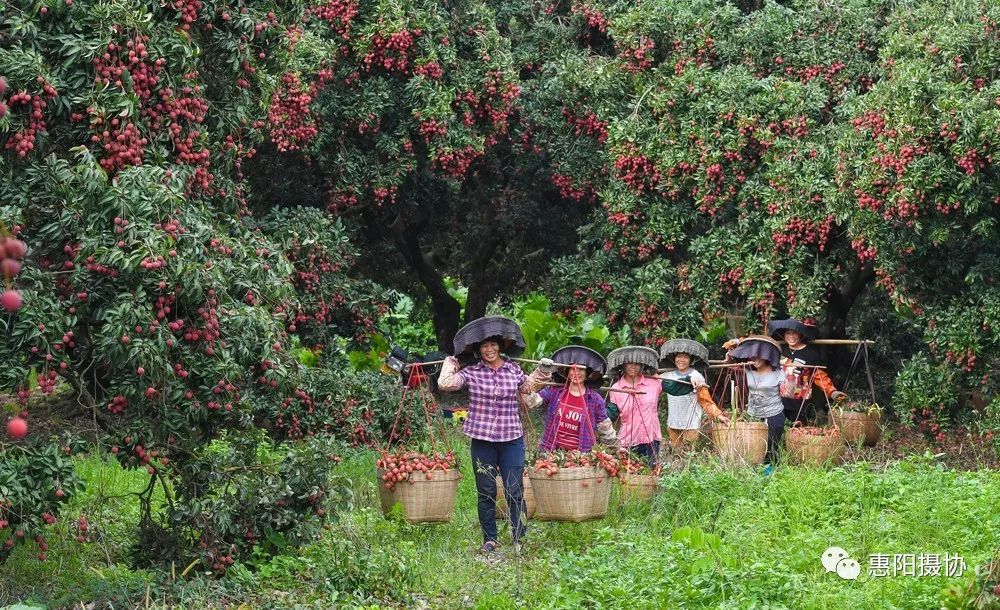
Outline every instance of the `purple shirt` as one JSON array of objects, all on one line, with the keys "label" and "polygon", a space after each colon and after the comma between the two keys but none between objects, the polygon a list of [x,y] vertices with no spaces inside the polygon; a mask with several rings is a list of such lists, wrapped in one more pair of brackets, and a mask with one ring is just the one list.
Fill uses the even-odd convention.
[{"label": "purple shirt", "polygon": [[457,375],[462,381],[462,385],[468,389],[470,399],[468,416],[463,425],[463,433],[472,438],[495,442],[503,442],[517,439],[524,435],[518,411],[519,402],[518,397],[520,387],[527,379],[527,375],[515,364],[507,359],[501,367],[494,369],[481,362],[466,367],[458,371]]},{"label": "purple shirt", "polygon": [[[593,389],[587,388],[584,396],[586,407],[585,411],[588,421],[583,422],[580,433],[580,451],[589,452],[595,443],[596,426],[608,418],[605,406],[605,399]],[[548,405],[545,428],[540,445],[542,451],[552,451],[555,446],[555,436],[558,423],[558,407],[564,393],[569,390],[564,387],[547,387],[538,393],[544,403]]]}]

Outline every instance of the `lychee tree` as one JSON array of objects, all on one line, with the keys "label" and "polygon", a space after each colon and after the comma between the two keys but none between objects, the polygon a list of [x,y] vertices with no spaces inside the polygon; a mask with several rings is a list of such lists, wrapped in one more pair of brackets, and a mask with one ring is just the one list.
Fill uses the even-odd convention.
[{"label": "lychee tree", "polygon": [[287,331],[296,335],[307,346],[322,349],[328,346],[336,351],[338,338],[347,338],[356,343],[365,343],[375,330],[380,317],[388,311],[389,293],[369,280],[358,280],[346,273],[364,265],[359,252],[343,222],[318,208],[278,208],[265,217],[261,227],[268,238],[275,242],[294,267],[292,278],[298,301],[288,315]]},{"label": "lychee tree", "polygon": [[[998,211],[994,162],[997,118],[996,40],[997,6],[979,2],[923,2],[917,9],[888,2],[859,0],[834,3],[799,2],[740,7],[709,2],[582,2],[550,4],[550,12],[566,38],[576,39],[578,48],[548,68],[573,86],[563,125],[553,120],[539,139],[548,150],[570,150],[579,141],[602,148],[597,161],[565,163],[561,179],[595,190],[602,206],[581,234],[581,255],[561,260],[554,268],[549,288],[559,306],[568,308],[581,300],[650,342],[696,331],[705,320],[725,310],[745,319],[744,331],[760,330],[767,319],[788,314],[816,319],[827,336],[843,335],[852,307],[867,290],[884,291],[898,314],[925,328],[928,349],[943,365],[934,375],[906,374],[900,380],[925,414],[963,405],[963,392],[983,386],[985,394],[996,393],[989,374],[997,359],[995,267]],[[933,385],[948,378],[955,400],[935,402]]]},{"label": "lychee tree", "polygon": [[283,75],[269,112],[270,135],[277,149],[305,157],[326,181],[325,209],[358,230],[358,243],[371,276],[396,287],[427,295],[441,349],[450,349],[450,339],[461,322],[459,302],[448,292],[445,276],[458,277],[469,290],[465,306],[465,319],[482,316],[490,299],[536,279],[536,270],[552,252],[567,251],[575,241],[572,229],[581,217],[581,207],[563,206],[557,188],[546,180],[539,189],[538,175],[546,164],[541,149],[533,143],[534,127],[522,102],[522,74],[531,67],[520,66],[508,25],[489,2],[456,3],[421,0],[398,2],[325,0],[309,2],[292,69]]},{"label": "lychee tree", "polygon": [[[772,4],[746,15],[735,6],[708,2],[683,3],[657,2],[633,6],[610,2],[555,3],[553,13],[578,42],[578,50],[562,59],[563,80],[575,83],[561,124],[553,121],[545,133],[548,148],[565,149],[580,139],[601,150],[586,163],[566,163],[564,175],[595,192],[602,205],[581,237],[584,255],[558,263],[550,290],[564,298],[570,295],[608,313],[611,321],[630,327],[635,338],[658,342],[677,334],[693,334],[710,318],[724,311],[747,317],[751,328],[777,312],[815,318],[842,331],[846,310],[829,317],[825,309],[832,298],[852,302],[864,286],[865,270],[836,244],[838,225],[825,199],[832,168],[828,126],[845,98],[867,91],[878,68],[868,45],[878,45],[881,33],[876,3],[854,2],[831,6],[804,2],[788,8]],[[839,281],[853,273],[862,280],[852,283]],[[574,277],[593,278],[574,286]]]},{"label": "lychee tree", "polygon": [[[8,85],[3,102],[9,110],[0,120],[0,220],[28,249],[13,285],[23,299],[18,310],[0,312],[0,386],[25,407],[32,392],[51,393],[60,382],[72,388],[74,400],[103,430],[102,445],[125,467],[147,470],[150,484],[142,494],[144,544],[153,559],[201,560],[210,569],[221,571],[257,544],[273,550],[278,539],[292,543],[310,536],[326,516],[332,452],[346,434],[291,439],[275,427],[255,399],[260,377],[281,379],[267,391],[306,394],[312,390],[290,352],[289,328],[301,307],[294,272],[282,235],[273,240],[248,213],[243,167],[261,136],[268,101],[283,74],[302,14],[299,3],[180,0],[162,3],[76,1],[8,2],[0,20],[0,71]],[[0,441],[0,559],[18,542],[37,542],[77,486],[63,447],[29,431],[27,439]],[[150,500],[157,485],[167,495],[163,512],[154,512]],[[295,217],[273,221],[294,232]],[[233,489],[253,489],[252,497],[234,495]],[[348,268],[329,269],[328,283]],[[247,509],[239,515],[223,508],[228,505]],[[360,332],[345,322],[345,333]]]},{"label": "lychee tree", "polygon": [[[1000,357],[1000,289],[996,270],[1000,254],[1000,176],[997,169],[1000,114],[1000,82],[996,68],[1000,59],[1000,7],[990,2],[930,3],[897,15],[882,55],[883,77],[869,94],[851,103],[849,124],[844,125],[837,142],[838,210],[850,218],[849,237],[857,256],[871,261],[879,287],[889,295],[899,313],[912,319],[923,329],[927,358],[915,359],[900,375],[896,385],[900,412],[940,441],[945,437],[942,428],[957,421],[966,423],[971,392],[982,395],[987,403],[999,388],[995,373]],[[941,386],[949,389],[942,398]]]}]

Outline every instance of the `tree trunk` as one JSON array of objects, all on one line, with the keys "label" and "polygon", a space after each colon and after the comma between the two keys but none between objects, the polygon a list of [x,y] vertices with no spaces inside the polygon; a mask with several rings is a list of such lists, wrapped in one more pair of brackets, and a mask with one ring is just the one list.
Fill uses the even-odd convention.
[{"label": "tree trunk", "polygon": [[485,315],[489,300],[495,293],[492,286],[487,286],[487,282],[481,278],[475,278],[469,284],[463,323],[467,323]]},{"label": "tree trunk", "polygon": [[[499,267],[493,264],[500,256],[500,251],[503,245],[503,240],[498,231],[492,231],[482,239],[469,267],[469,274],[468,291],[465,310],[465,323],[484,316],[489,300],[502,288],[497,277],[491,277],[491,267]],[[490,226],[496,215],[490,212],[486,226]]]},{"label": "tree trunk", "polygon": [[852,307],[864,290],[876,276],[871,265],[856,264],[848,274],[842,285],[833,290],[827,304],[827,314],[822,327],[823,335],[829,337],[844,337],[846,330],[846,321]]},{"label": "tree trunk", "polygon": [[418,207],[416,212],[409,216],[410,223],[400,213],[390,226],[395,246],[425,289],[431,301],[433,322],[437,337],[438,348],[446,353],[452,353],[454,336],[459,327],[461,308],[459,303],[447,290],[442,275],[420,249],[419,236],[428,223],[427,212]]},{"label": "tree trunk", "polygon": [[[846,336],[846,322],[852,307],[863,292],[871,283],[875,276],[873,268],[870,264],[856,264],[850,271],[842,284],[833,289],[827,303],[826,315],[820,328],[821,337],[841,338]],[[839,363],[849,362],[850,354],[845,350],[838,350],[834,360]]]}]

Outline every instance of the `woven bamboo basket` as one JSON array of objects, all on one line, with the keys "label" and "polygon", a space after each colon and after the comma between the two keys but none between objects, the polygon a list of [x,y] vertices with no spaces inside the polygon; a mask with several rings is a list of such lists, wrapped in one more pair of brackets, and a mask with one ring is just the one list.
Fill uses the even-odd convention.
[{"label": "woven bamboo basket", "polygon": [[768,430],[766,423],[757,421],[734,421],[727,424],[716,424],[711,427],[711,438],[724,462],[735,464],[762,464],[766,455]]},{"label": "woven bamboo basket", "polygon": [[607,472],[600,467],[583,467],[561,468],[551,477],[543,470],[527,469],[537,505],[534,519],[548,521],[580,522],[586,520],[603,518],[607,513],[612,482]]},{"label": "woven bamboo basket", "polygon": [[798,433],[793,429],[788,432],[785,440],[789,461],[794,464],[818,466],[836,462],[842,456],[844,449],[844,440],[840,434],[830,435],[815,435]]},{"label": "woven bamboo basket", "polygon": [[380,500],[384,514],[388,515],[396,504],[401,504],[406,522],[412,523],[436,523],[447,522],[451,520],[456,498],[458,484],[461,477],[460,470],[455,469],[432,471],[432,477],[429,481],[424,473],[411,473],[410,478],[396,483],[392,490],[387,490],[382,482],[382,469],[377,469],[377,477]]},{"label": "woven bamboo basket", "polygon": [[654,495],[658,487],[658,477],[653,474],[637,474],[621,473],[620,478],[622,489],[622,493],[625,497],[640,499],[649,499]]},{"label": "woven bamboo basket", "polygon": [[881,415],[863,412],[847,411],[835,408],[830,411],[835,425],[840,429],[844,442],[849,445],[855,445],[860,442],[865,446],[875,446],[882,437]]},{"label": "woven bamboo basket", "polygon": [[[523,498],[525,506],[525,511],[527,519],[531,519],[535,514],[537,506],[530,480],[526,470],[522,482]],[[496,476],[497,488],[497,493],[496,504],[498,516],[505,519],[507,518],[507,503],[501,476]]]}]

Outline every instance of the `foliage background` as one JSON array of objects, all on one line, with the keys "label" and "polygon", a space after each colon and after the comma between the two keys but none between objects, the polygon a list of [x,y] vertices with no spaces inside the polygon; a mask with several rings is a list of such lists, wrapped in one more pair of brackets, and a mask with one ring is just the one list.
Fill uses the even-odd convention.
[{"label": "foliage background", "polygon": [[[725,334],[760,331],[767,320],[789,315],[816,320],[823,337],[874,337],[878,400],[940,447],[971,434],[988,442],[1000,428],[996,371],[1000,356],[1000,291],[996,281],[1000,187],[995,159],[1000,121],[1000,4],[976,0],[594,1],[244,0],[21,0],[4,4],[0,26],[0,221],[31,248],[14,286],[25,298],[21,310],[0,313],[0,387],[6,416],[27,416],[32,432],[25,441],[0,440],[0,563],[26,551],[43,560],[55,539],[93,543],[113,530],[76,508],[88,478],[86,460],[114,459],[129,482],[121,494],[137,512],[129,547],[135,566],[179,564],[219,575],[233,568],[249,581],[286,560],[290,548],[308,544],[351,506],[358,486],[334,474],[343,455],[382,444],[400,406],[398,380],[374,372],[394,342],[415,353],[447,350],[459,325],[486,313],[506,313],[522,322],[532,358],[577,341],[602,350],[689,335],[717,347]],[[397,555],[361,554],[360,562],[384,562],[387,583],[357,573],[335,576],[368,599],[395,599],[414,573],[406,544]],[[415,444],[426,435],[420,404],[403,404],[404,429]],[[575,573],[584,589],[596,587],[595,576],[563,556],[550,569]],[[835,379],[842,381],[850,352],[827,351]],[[725,579],[717,599],[755,593]],[[782,588],[781,604],[802,601]]]}]

